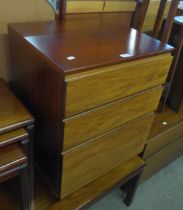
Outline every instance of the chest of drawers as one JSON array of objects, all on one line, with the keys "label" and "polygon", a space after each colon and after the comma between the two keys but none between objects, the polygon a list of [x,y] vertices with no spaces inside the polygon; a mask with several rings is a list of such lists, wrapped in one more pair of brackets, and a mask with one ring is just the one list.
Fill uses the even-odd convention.
[{"label": "chest of drawers", "polygon": [[12,61],[12,72],[13,84],[17,92],[32,110],[37,119],[35,144],[36,162],[54,195],[62,199],[119,166],[119,165],[142,152],[154,117],[153,113],[157,108],[172,59],[171,53],[173,48],[132,29],[106,25],[98,25],[98,19],[94,19],[91,28],[83,24],[77,24],[80,19],[75,20],[67,18],[68,20],[57,22],[18,24],[14,24],[9,27],[10,48]]}]

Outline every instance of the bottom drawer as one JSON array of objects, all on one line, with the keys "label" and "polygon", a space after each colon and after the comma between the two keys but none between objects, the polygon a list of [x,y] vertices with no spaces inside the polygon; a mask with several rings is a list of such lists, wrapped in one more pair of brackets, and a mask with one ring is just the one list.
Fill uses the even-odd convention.
[{"label": "bottom drawer", "polygon": [[145,167],[145,169],[141,177],[141,181],[139,182],[142,182],[149,178],[172,161],[174,160],[183,154],[183,137],[182,137],[163,148],[156,153],[145,160],[145,161],[147,164]]},{"label": "bottom drawer", "polygon": [[89,183],[117,166],[127,160],[142,152],[155,114],[151,114],[126,125],[118,128],[111,131],[92,140],[87,143],[74,148],[74,149],[63,153],[62,181],[61,188],[61,199],[73,192]]},{"label": "bottom drawer", "polygon": [[154,137],[147,142],[147,145],[144,154],[143,158],[146,158],[150,156],[165,146],[176,140],[182,136],[183,136],[183,122],[180,123],[172,127],[166,131],[162,133],[161,134]]}]

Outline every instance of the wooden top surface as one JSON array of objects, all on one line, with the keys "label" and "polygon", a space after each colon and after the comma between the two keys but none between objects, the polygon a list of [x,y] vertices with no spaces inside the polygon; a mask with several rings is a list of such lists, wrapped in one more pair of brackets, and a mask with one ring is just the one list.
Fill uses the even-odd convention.
[{"label": "wooden top surface", "polygon": [[0,134],[19,128],[21,128],[30,124],[34,121],[33,117],[31,115],[19,101],[12,93],[3,80],[0,79]]},{"label": "wooden top surface", "polygon": [[[76,18],[70,16],[63,21],[55,21],[44,23],[36,23],[14,24],[9,27],[12,28],[20,34],[36,49],[50,61],[66,74],[72,73],[84,70],[123,62],[151,56],[173,51],[172,47],[133,29],[129,27],[129,20],[126,25],[124,18],[120,13],[117,15],[115,14],[99,15],[92,16],[88,15],[85,17],[81,15],[75,15]],[[128,54],[130,57],[120,57],[120,54]],[[71,56],[75,56],[75,60],[67,60]]]},{"label": "wooden top surface", "polygon": [[154,136],[158,135],[163,132],[178,124],[183,122],[183,106],[182,104],[180,111],[177,113],[173,111],[167,107],[165,109],[162,113],[156,113],[152,126],[149,138],[156,137]]}]

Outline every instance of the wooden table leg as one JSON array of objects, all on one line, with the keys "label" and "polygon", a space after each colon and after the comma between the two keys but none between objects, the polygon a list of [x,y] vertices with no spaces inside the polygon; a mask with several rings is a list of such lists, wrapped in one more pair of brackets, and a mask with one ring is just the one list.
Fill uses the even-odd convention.
[{"label": "wooden table leg", "polygon": [[21,191],[21,209],[24,210],[29,210],[30,208],[30,192],[29,177],[29,171],[27,165],[26,167],[22,169],[20,175]]},{"label": "wooden table leg", "polygon": [[121,187],[122,191],[124,191],[126,195],[124,199],[123,200],[124,203],[128,206],[130,206],[132,204],[136,191],[138,186],[139,180],[143,171],[143,168],[140,168],[129,181],[128,181],[123,185]]}]

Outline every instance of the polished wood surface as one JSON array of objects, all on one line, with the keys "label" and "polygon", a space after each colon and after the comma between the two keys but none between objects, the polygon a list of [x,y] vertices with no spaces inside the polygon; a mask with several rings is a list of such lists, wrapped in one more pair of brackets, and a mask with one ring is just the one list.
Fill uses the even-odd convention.
[{"label": "polished wood surface", "polygon": [[66,150],[81,143],[97,136],[103,133],[126,123],[146,114],[153,112],[157,108],[162,91],[162,87],[160,86],[150,90],[122,99],[98,108],[69,118],[64,119],[64,144],[63,149]]},{"label": "polished wood surface", "polygon": [[150,88],[163,84],[165,81],[172,59],[171,55],[167,54],[144,59],[117,65],[82,73],[70,75],[66,77],[67,88],[66,99],[66,107],[65,116],[70,116],[90,109],[126,96],[128,96],[144,90]]},{"label": "polished wood surface", "polygon": [[[19,166],[27,163],[27,158],[21,148],[18,144],[13,144],[13,145],[3,148],[0,149],[0,173],[2,173],[12,169]],[[0,174],[0,178],[1,176],[3,174]]]},{"label": "polished wood surface", "polygon": [[[121,163],[131,158],[142,151],[150,129],[154,115],[152,114],[134,122],[129,124],[113,130],[87,143],[77,147],[72,150],[63,153],[63,162],[62,177],[61,194],[62,198],[66,196],[80,188],[119,165]],[[85,174],[83,175],[81,179],[81,174]]]},{"label": "polished wood surface", "polygon": [[[115,29],[116,31],[111,30],[103,28],[97,30],[91,26],[90,31],[87,31],[87,37],[85,33],[80,33],[77,28],[75,32],[71,34],[68,30],[68,36],[67,31],[57,34],[51,34],[43,36],[29,36],[24,39],[43,54],[44,56],[49,57],[54,65],[60,68],[65,74],[82,71],[94,68],[98,66],[104,66],[122,62],[150,56],[160,54],[164,52],[171,52],[173,48],[158,41],[142,33],[138,32],[134,29],[124,28]],[[120,57],[120,54],[128,54],[131,55],[127,58]],[[75,58],[73,61],[66,58],[70,56],[74,56]],[[54,47],[54,51],[50,50]],[[107,36],[104,34],[108,34]]]},{"label": "polished wood surface", "polygon": [[[43,29],[39,29],[40,23],[28,24],[15,24],[11,25],[17,32],[21,31],[21,34],[27,34],[25,38],[27,42],[31,45],[47,58],[56,66],[66,74],[75,72],[82,71],[101,66],[133,60],[139,58],[146,57],[172,51],[173,48],[133,29],[129,29],[129,26],[124,29],[123,27],[115,27],[116,15],[109,14],[111,15],[105,15],[100,18],[93,18],[89,21],[83,21],[83,16],[74,19],[74,16],[65,20],[67,21],[58,21],[55,27],[51,28],[49,23],[45,24]],[[129,58],[123,58],[118,55],[127,53],[131,55]],[[35,31],[41,32],[39,31],[42,30],[43,35],[36,36]],[[76,59],[71,61],[66,58],[73,55]],[[44,30],[48,30],[48,26],[50,29],[49,33],[45,34]],[[122,21],[119,20],[118,24],[121,25]],[[57,33],[53,33],[56,29]],[[34,30],[33,34],[30,33]]]},{"label": "polished wood surface", "polygon": [[0,134],[5,132],[9,131],[26,126],[32,123],[33,123],[33,118],[27,111],[24,107],[17,99],[12,93],[2,79],[1,81],[0,79],[0,94],[1,98],[0,103]]},{"label": "polished wood surface", "polygon": [[183,136],[183,124],[182,122],[172,127],[166,131],[156,136],[148,141],[147,144],[143,157],[146,158],[151,155],[155,153],[167,145],[174,141]]},{"label": "polished wood surface", "polygon": [[13,131],[3,134],[0,135],[0,148],[7,146],[14,143],[18,141],[22,141],[23,140],[28,139],[28,134],[25,129],[19,129],[14,131]]}]

